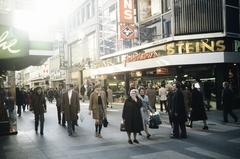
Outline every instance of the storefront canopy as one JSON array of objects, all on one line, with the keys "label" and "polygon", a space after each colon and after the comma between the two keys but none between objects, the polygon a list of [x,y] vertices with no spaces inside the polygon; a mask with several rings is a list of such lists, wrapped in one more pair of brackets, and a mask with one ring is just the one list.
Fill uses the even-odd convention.
[{"label": "storefront canopy", "polygon": [[12,27],[0,25],[0,73],[4,72],[8,70],[20,70],[25,68],[31,65],[35,66],[42,65],[47,59],[48,58],[53,55],[53,42],[45,41],[29,41],[29,36],[27,32]]}]

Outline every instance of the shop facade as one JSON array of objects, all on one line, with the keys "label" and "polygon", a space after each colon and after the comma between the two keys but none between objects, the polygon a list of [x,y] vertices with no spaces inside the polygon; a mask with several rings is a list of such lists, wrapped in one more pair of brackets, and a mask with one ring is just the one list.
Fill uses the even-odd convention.
[{"label": "shop facade", "polygon": [[[40,65],[44,63],[47,59],[49,57],[53,55],[53,44],[51,41],[47,41],[37,40],[37,38],[33,36],[28,34],[29,33],[15,28],[11,26],[0,25],[0,50],[1,54],[0,59],[0,107],[1,111],[0,128],[0,135],[17,134],[18,132],[17,128],[16,97],[16,88],[19,86],[16,82],[16,71],[21,70],[31,65]],[[40,85],[43,83],[42,79],[37,79],[39,80],[35,82]],[[21,79],[21,87],[25,85],[23,81]],[[26,85],[30,85],[30,83],[26,84]]]}]

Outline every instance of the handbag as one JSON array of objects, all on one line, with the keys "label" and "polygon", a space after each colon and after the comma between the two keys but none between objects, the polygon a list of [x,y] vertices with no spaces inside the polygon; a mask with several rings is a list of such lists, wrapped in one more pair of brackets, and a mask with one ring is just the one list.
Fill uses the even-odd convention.
[{"label": "handbag", "polygon": [[149,124],[149,128],[154,129],[158,129],[159,127],[152,118],[151,120],[150,118]]},{"label": "handbag", "polygon": [[123,120],[120,125],[120,131],[126,131],[125,128],[125,122]]},{"label": "handbag", "polygon": [[108,126],[108,123],[107,118],[104,118],[103,121],[103,126],[106,127]]},{"label": "handbag", "polygon": [[83,122],[84,120],[84,118],[82,114],[80,113],[79,117],[80,115],[80,121]]}]

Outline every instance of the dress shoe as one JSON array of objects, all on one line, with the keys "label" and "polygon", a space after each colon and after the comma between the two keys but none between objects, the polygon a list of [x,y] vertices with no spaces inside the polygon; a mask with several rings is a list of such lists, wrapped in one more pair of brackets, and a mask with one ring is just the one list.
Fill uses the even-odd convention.
[{"label": "dress shoe", "polygon": [[201,129],[205,130],[208,130],[208,126],[205,126]]},{"label": "dress shoe", "polygon": [[188,127],[192,128],[192,126],[193,125],[189,124],[185,126]]},{"label": "dress shoe", "polygon": [[228,121],[223,121],[225,120],[221,121],[221,122],[228,123]]},{"label": "dress shoe", "polygon": [[98,137],[98,133],[96,131],[94,134],[95,137]]},{"label": "dress shoe", "polygon": [[128,140],[129,145],[130,144],[133,144],[132,140]]},{"label": "dress shoe", "polygon": [[147,136],[148,140],[149,139],[151,135],[149,133]]},{"label": "dress shoe", "polygon": [[102,138],[101,134],[98,133],[98,137],[101,138]]},{"label": "dress shoe", "polygon": [[238,116],[235,120],[236,123],[238,120]]},{"label": "dress shoe", "polygon": [[134,139],[133,142],[139,144],[139,141],[136,139]]},{"label": "dress shoe", "polygon": [[181,138],[186,139],[187,139],[187,136],[181,136]]},{"label": "dress shoe", "polygon": [[68,136],[71,136],[72,134],[72,132],[68,133]]},{"label": "dress shoe", "polygon": [[61,125],[64,127],[67,125],[63,124]]},{"label": "dress shoe", "polygon": [[180,138],[178,136],[172,135],[169,137],[175,139]]},{"label": "dress shoe", "polygon": [[78,126],[80,125],[76,124],[74,125]]},{"label": "dress shoe", "polygon": [[44,133],[42,132],[39,133],[42,135],[44,135]]}]

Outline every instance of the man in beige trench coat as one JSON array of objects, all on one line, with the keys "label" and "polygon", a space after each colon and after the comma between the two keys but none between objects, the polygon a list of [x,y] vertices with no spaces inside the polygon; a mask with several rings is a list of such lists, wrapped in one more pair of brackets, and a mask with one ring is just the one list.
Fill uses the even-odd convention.
[{"label": "man in beige trench coat", "polygon": [[67,92],[63,93],[62,100],[62,113],[65,113],[65,119],[67,122],[68,131],[69,137],[75,130],[75,123],[77,120],[77,115],[80,111],[80,109],[79,96],[77,92],[73,91],[73,85],[71,84],[67,84]]}]

